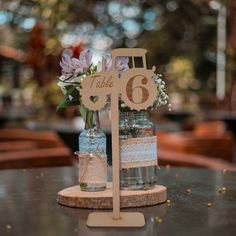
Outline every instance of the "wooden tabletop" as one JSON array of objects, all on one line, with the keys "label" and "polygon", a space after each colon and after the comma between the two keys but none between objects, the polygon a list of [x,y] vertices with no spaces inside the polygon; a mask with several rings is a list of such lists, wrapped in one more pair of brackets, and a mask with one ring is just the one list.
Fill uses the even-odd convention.
[{"label": "wooden tabletop", "polygon": [[[95,236],[107,236],[120,235],[124,236],[181,235],[236,235],[236,172],[229,172],[208,170],[204,169],[182,168],[162,168],[158,174],[159,183],[168,187],[168,199],[167,203],[150,207],[145,207],[134,209],[128,209],[125,211],[138,211],[144,213],[146,223],[145,227],[139,229],[89,228],[86,225],[86,219],[91,210],[71,208],[59,205],[56,200],[57,192],[62,189],[76,184],[77,180],[77,176],[76,169],[72,167],[62,167],[58,168],[49,168],[20,170],[8,170],[0,171],[0,235],[29,236],[63,236],[68,235]],[[225,192],[222,187],[226,187]]]}]

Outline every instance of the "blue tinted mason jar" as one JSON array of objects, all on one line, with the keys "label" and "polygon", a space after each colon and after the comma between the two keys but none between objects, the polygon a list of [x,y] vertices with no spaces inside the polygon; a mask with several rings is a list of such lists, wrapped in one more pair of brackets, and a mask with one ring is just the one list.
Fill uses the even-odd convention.
[{"label": "blue tinted mason jar", "polygon": [[82,191],[102,191],[106,189],[107,175],[107,167],[106,144],[106,136],[104,132],[100,128],[99,121],[98,112],[94,112],[94,127],[89,127],[87,122],[84,130],[80,133],[79,138],[79,179],[80,187]]}]

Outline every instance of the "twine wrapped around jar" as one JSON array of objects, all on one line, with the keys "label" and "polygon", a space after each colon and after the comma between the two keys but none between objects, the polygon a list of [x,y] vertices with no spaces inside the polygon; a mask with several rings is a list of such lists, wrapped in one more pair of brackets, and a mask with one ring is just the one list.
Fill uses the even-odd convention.
[{"label": "twine wrapped around jar", "polygon": [[75,152],[76,155],[78,155],[79,163],[79,181],[80,185],[83,184],[87,184],[91,187],[99,187],[106,186],[107,178],[107,169],[106,154],[102,153],[91,153],[87,152],[85,153]]}]

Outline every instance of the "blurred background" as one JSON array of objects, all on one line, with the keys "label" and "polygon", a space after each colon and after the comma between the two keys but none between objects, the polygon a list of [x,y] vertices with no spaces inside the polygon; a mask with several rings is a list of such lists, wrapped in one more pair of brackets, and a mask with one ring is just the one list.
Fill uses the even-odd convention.
[{"label": "blurred background", "polygon": [[[195,166],[199,167],[228,169],[233,168],[235,163],[236,107],[236,2],[232,0],[144,0],[117,1],[69,0],[64,1],[54,0],[1,0],[0,5],[0,150],[0,168],[11,168],[46,165],[63,165],[72,163],[72,152],[78,150],[77,138],[84,125],[80,116],[78,107],[68,107],[56,112],[56,107],[62,99],[63,95],[57,85],[58,77],[61,73],[59,64],[62,52],[66,48],[71,48],[77,57],[83,49],[91,48],[94,54],[93,60],[96,64],[104,53],[119,47],[133,48],[138,47],[148,49],[147,59],[148,68],[157,65],[157,72],[163,74],[172,106],[172,110],[162,109],[153,112],[151,116],[159,133],[158,145],[160,165]],[[64,147],[68,148],[64,155],[69,156],[68,161],[51,162],[48,160],[40,163],[21,161],[28,150],[43,148],[49,148],[45,143],[54,148],[56,142],[60,148]],[[110,135],[109,119],[107,113],[102,113],[102,128]],[[55,159],[62,151],[55,149]],[[41,135],[43,130],[47,130],[47,135]],[[15,164],[8,155],[14,156]],[[108,140],[108,152],[110,152],[110,141]],[[55,141],[51,146],[49,144],[51,140]]]}]

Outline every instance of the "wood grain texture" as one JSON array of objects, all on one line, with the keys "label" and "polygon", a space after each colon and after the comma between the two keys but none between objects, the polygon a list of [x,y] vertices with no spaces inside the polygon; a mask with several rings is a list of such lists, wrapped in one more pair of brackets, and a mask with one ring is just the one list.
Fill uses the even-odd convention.
[{"label": "wood grain texture", "polygon": [[[107,191],[95,192],[87,192],[81,191],[79,185],[74,186],[63,190],[58,193],[58,197],[57,199],[58,203],[66,206],[73,207],[95,209],[112,209],[112,187],[111,183],[108,183]],[[148,190],[144,191],[121,191],[120,206],[121,208],[125,208],[147,206],[154,205],[165,202],[167,198],[167,190],[165,186],[160,185],[156,185],[155,188]]]}]

